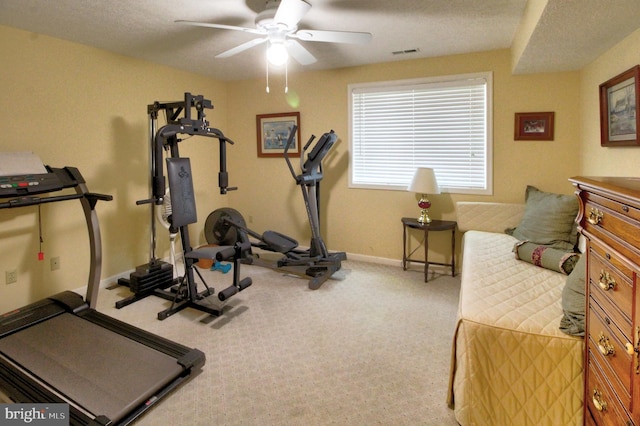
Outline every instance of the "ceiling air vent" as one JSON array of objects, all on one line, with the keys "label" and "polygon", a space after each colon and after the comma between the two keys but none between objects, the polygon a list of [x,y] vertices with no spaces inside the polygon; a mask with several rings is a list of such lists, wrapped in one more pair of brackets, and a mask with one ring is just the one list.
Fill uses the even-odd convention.
[{"label": "ceiling air vent", "polygon": [[392,52],[393,55],[398,55],[411,54],[419,52],[421,50],[418,48],[414,48],[410,49],[395,51]]}]

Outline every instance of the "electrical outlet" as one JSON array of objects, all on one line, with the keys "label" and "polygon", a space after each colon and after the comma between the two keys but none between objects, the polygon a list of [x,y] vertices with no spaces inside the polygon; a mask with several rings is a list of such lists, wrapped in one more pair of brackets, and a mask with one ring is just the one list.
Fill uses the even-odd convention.
[{"label": "electrical outlet", "polygon": [[13,270],[9,270],[5,271],[6,284],[12,284],[17,282],[17,270],[15,269],[11,269]]},{"label": "electrical outlet", "polygon": [[50,267],[52,271],[60,269],[60,258],[58,257],[52,257],[50,260]]}]

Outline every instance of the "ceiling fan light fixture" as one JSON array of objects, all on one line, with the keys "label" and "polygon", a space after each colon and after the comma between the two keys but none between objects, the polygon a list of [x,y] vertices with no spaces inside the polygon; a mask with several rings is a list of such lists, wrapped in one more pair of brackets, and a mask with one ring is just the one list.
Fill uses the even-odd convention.
[{"label": "ceiling fan light fixture", "polygon": [[286,48],[282,42],[270,42],[267,51],[267,58],[270,63],[275,66],[280,66],[286,63],[288,59],[288,53]]},{"label": "ceiling fan light fixture", "polygon": [[225,58],[233,56],[268,41],[268,46],[264,61],[269,65],[280,66],[288,64],[289,53],[296,63],[303,65],[314,64],[317,60],[299,41],[306,41],[332,43],[363,44],[369,43],[373,37],[370,33],[346,31],[320,30],[304,30],[298,31],[298,24],[310,9],[311,5],[308,0],[265,0],[265,8],[255,16],[255,28],[250,28],[221,24],[180,20],[176,22],[195,26],[238,31],[260,36],[216,55],[215,58]]}]

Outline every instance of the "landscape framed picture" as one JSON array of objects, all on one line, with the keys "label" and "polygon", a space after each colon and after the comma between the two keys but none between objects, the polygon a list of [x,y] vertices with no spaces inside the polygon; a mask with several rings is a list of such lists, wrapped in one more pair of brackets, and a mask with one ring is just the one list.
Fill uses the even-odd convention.
[{"label": "landscape framed picture", "polygon": [[299,157],[301,152],[300,143],[300,112],[290,112],[288,113],[265,114],[256,116],[257,137],[258,157],[279,157],[283,156],[290,134],[294,126],[298,128],[294,139],[287,152],[290,157]]},{"label": "landscape framed picture", "polygon": [[600,112],[601,146],[609,147],[622,146],[639,146],[638,128],[639,124],[637,112],[637,102],[639,95],[639,88],[638,81],[640,74],[640,64],[616,76],[600,85]]},{"label": "landscape framed picture", "polygon": [[554,140],[554,112],[532,112],[528,113],[515,113],[514,138],[516,140],[530,140],[549,141]]}]

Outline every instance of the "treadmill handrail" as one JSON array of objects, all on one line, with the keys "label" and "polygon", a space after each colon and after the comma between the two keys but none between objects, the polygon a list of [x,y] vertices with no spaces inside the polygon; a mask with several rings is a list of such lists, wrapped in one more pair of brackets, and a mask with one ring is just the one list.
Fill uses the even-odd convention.
[{"label": "treadmill handrail", "polygon": [[109,201],[113,199],[111,195],[99,194],[89,192],[84,179],[77,168],[71,167],[66,167],[63,169],[53,169],[47,166],[48,169],[59,172],[63,170],[72,177],[73,181],[64,186],[67,188],[74,187],[76,194],[70,194],[57,196],[43,197],[20,197],[12,199],[7,202],[0,203],[0,209],[30,206],[46,203],[78,199],[80,200],[88,229],[90,252],[90,268],[85,299],[91,309],[96,307],[101,274],[102,258],[102,251],[100,229],[97,214],[94,208],[98,200],[102,200]]},{"label": "treadmill handrail", "polygon": [[[100,228],[97,213],[94,207],[97,200],[96,195],[89,192],[84,179],[78,179],[79,184],[75,187],[76,193],[82,195],[80,199],[86,222],[89,235],[90,259],[90,268],[85,299],[91,309],[97,308],[97,300],[100,282],[102,263],[102,249]],[[74,169],[75,173],[80,174],[78,170]]]}]

